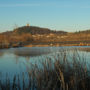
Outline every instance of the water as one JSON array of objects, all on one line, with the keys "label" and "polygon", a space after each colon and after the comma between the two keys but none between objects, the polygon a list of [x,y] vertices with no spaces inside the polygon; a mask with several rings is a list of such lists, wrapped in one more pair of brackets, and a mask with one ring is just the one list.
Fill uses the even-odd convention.
[{"label": "water", "polygon": [[[42,60],[43,58],[43,61],[45,56],[46,56],[50,57],[49,56],[54,54],[55,52],[55,54],[61,51],[60,50],[64,51],[62,50],[66,49],[71,49],[71,47],[31,47],[29,48],[15,48],[0,50],[0,72],[6,73],[5,72],[9,73],[13,73],[24,72],[25,70],[25,65],[23,64],[29,63],[33,63],[31,64],[37,63],[39,64],[40,59]],[[82,56],[82,54],[85,55],[88,60],[90,59],[90,52],[88,52],[84,50],[85,51],[82,51],[78,52],[81,53]],[[87,48],[89,49],[90,47],[84,47],[82,48]],[[76,48],[75,46],[74,48]]]},{"label": "water", "polygon": [[[85,46],[85,47],[35,47],[25,48],[27,47],[20,48],[16,48],[4,49],[0,50],[0,78],[2,81],[4,83],[6,79],[6,77],[9,77],[10,78],[10,82],[14,81],[13,80],[13,77],[16,75],[22,76],[22,73],[24,73],[26,77],[25,79],[27,83],[28,81],[28,68],[31,69],[33,68],[29,65],[33,64],[33,65],[37,64],[40,68],[42,67],[40,63],[41,61],[45,61],[47,57],[48,57],[52,58],[52,62],[56,61],[53,58],[53,56],[58,56],[56,55],[60,52],[62,52],[67,49],[68,50],[69,50],[71,54],[68,55],[71,55],[73,51],[72,51],[73,49],[71,48],[84,48],[84,51],[83,49],[79,51],[79,53],[81,56],[82,58],[83,54],[85,56],[87,61],[86,61],[89,65],[90,61],[90,54],[89,50],[90,48],[89,46]],[[22,82],[22,77],[20,77],[21,79]],[[85,49],[86,48],[86,51]]]}]

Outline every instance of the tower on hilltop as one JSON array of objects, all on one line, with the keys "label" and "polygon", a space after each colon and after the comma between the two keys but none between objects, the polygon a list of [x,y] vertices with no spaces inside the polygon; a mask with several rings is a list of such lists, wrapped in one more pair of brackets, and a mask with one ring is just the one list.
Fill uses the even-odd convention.
[{"label": "tower on hilltop", "polygon": [[30,25],[28,22],[26,26],[29,27]]}]

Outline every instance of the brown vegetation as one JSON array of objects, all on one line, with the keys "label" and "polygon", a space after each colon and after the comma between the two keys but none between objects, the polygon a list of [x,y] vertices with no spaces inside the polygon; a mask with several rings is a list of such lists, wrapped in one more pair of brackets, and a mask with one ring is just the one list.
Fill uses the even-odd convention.
[{"label": "brown vegetation", "polygon": [[[15,90],[90,90],[90,78],[87,67],[89,66],[87,64],[86,66],[86,61],[84,56],[83,55],[79,55],[77,51],[75,50],[72,55],[70,55],[69,59],[67,54],[71,54],[67,51],[60,52],[57,54],[54,55],[56,56],[52,56],[55,60],[56,61],[51,60],[53,59],[49,57],[45,58],[47,60],[40,62],[42,67],[40,68],[41,67],[35,64],[34,65],[29,63],[28,64],[32,67],[27,67],[27,70],[29,78],[28,80],[29,80],[28,84],[26,84],[25,79],[25,75],[27,75],[27,73],[22,73],[22,75],[21,76],[17,75],[19,76],[14,76],[13,81],[14,82],[10,83],[10,80],[6,74],[6,82],[4,83],[2,83],[1,79],[0,82],[0,89],[3,90],[7,90],[5,89],[10,90],[10,89]],[[20,77],[22,77],[22,82],[20,82]]]},{"label": "brown vegetation", "polygon": [[90,44],[90,34],[89,30],[88,33],[82,32],[73,33],[69,33],[61,31],[53,31],[49,29],[45,28],[33,27],[34,26],[26,27],[27,26],[16,29],[12,32],[7,32],[0,34],[0,48],[7,48],[12,47],[27,46],[27,45],[34,46],[47,46],[45,45],[50,46],[89,46]]}]

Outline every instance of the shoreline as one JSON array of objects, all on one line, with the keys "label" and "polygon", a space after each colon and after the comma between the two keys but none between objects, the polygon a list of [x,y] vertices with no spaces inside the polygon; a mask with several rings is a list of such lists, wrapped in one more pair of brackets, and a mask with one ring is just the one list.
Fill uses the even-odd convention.
[{"label": "shoreline", "polygon": [[87,45],[87,44],[82,45],[78,44],[61,44],[63,45],[57,44],[49,44],[51,45],[45,44],[30,44],[28,45],[21,46],[17,46],[5,47],[1,47],[0,49],[6,49],[13,48],[26,47],[58,47],[71,46],[90,46],[90,44]]},{"label": "shoreline", "polygon": [[43,44],[45,45],[39,44],[35,45],[29,44],[31,45],[26,45],[23,47],[56,47],[69,46],[90,46],[90,45],[84,45],[72,44],[67,44],[57,45],[59,44],[55,45],[51,45]]}]

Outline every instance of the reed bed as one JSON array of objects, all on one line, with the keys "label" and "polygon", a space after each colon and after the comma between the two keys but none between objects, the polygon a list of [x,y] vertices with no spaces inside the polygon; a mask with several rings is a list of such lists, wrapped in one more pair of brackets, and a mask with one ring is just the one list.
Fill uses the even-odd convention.
[{"label": "reed bed", "polygon": [[[11,84],[10,80],[6,74],[6,76],[7,78],[5,83],[2,83],[1,79],[0,82],[0,90],[90,90],[90,77],[89,72],[90,74],[89,69],[90,71],[89,65],[87,65],[86,59],[84,55],[79,54],[77,50],[73,50],[72,52],[74,53],[71,53],[68,51],[59,52],[55,54],[51,57],[46,57],[44,61],[42,60],[40,63],[41,67],[36,64],[32,65],[34,64],[27,63],[31,65],[30,67],[26,66],[27,68],[27,73],[22,73],[22,75],[21,76],[18,75],[13,77],[13,80]],[[26,81],[25,77],[29,78],[28,79],[28,80],[27,84]],[[23,78],[21,79],[20,77],[21,77]],[[55,60],[52,60],[53,59]]]}]

